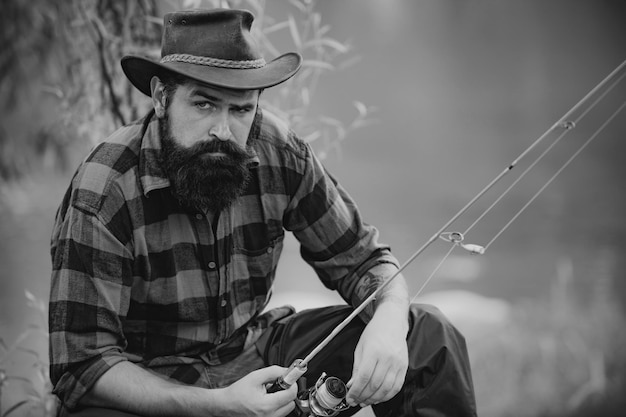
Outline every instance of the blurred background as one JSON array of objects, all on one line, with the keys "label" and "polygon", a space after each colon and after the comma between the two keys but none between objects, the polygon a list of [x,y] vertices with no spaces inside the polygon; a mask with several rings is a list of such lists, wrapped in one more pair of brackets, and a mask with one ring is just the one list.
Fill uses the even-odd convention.
[{"label": "blurred background", "polygon": [[[159,52],[161,16],[170,9],[224,6],[249,8],[258,16],[254,27],[270,58],[288,50],[299,50],[306,57],[305,67],[295,79],[266,93],[266,105],[281,111],[321,155],[327,167],[356,200],[366,221],[377,226],[402,263],[478,192],[626,58],[626,3],[620,0],[475,0],[462,2],[450,0],[237,1],[95,0],[84,1],[6,0],[2,3],[0,34],[4,46],[0,54],[0,366],[0,415],[53,415],[47,379],[47,304],[50,272],[49,241],[54,214],[76,165],[91,147],[121,125],[145,114],[150,101],[133,90],[119,69],[119,57],[141,51]],[[625,115],[623,110],[549,187],[502,234],[481,257],[455,250],[416,301],[436,304],[463,331],[468,339],[480,416],[621,416],[626,405],[626,277]],[[484,245],[492,239],[561,166],[626,100],[626,81],[621,81],[466,237],[466,242]],[[291,304],[299,309],[340,302],[299,258],[297,242],[289,238],[280,263],[272,305]],[[418,290],[450,247],[439,239],[404,272],[413,293]],[[512,181],[508,180],[481,199],[450,231],[464,231]]]}]

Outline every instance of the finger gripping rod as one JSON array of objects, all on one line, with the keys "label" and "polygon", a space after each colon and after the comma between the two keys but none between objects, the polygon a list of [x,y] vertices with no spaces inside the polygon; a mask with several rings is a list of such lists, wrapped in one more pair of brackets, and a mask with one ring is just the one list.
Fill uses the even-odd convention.
[{"label": "finger gripping rod", "polygon": [[[375,299],[378,294],[412,262],[428,245],[424,245],[404,264],[392,275],[385,280],[376,290],[357,307],[353,310],[351,314],[335,327],[331,333],[323,340],[303,359],[296,359],[290,366],[283,376],[279,377],[272,385],[267,388],[267,392],[271,393],[287,389],[297,381],[307,370],[307,364],[344,328],[371,302]],[[434,241],[437,236],[435,235],[429,241]]]},{"label": "finger gripping rod", "polygon": [[395,273],[390,276],[372,293],[341,322],[337,325],[329,335],[323,340],[303,359],[296,359],[290,366],[284,375],[278,378],[272,385],[267,388],[267,392],[270,393],[288,389],[294,383],[307,371],[307,364],[344,328],[371,302],[375,299],[388,284],[394,279],[431,244],[436,240],[441,232],[443,228],[435,234],[424,244],[403,264],[399,268]]}]

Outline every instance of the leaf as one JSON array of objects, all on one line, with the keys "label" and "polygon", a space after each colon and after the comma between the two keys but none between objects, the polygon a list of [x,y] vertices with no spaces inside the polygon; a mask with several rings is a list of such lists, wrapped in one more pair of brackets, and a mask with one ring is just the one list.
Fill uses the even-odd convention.
[{"label": "leaf", "polygon": [[319,33],[319,30],[322,18],[321,13],[317,12],[313,13],[312,12],[311,19],[314,30],[314,33]]},{"label": "leaf", "polygon": [[40,382],[45,384],[48,380],[49,379],[47,375],[41,370],[36,374]]},{"label": "leaf", "polygon": [[29,291],[27,290],[25,290],[25,295],[28,300],[33,303],[36,303],[37,301],[36,297]]},{"label": "leaf", "polygon": [[366,117],[368,112],[367,106],[363,103],[355,100],[353,103],[359,113],[359,116],[362,117]]},{"label": "leaf", "polygon": [[316,30],[315,32],[315,36],[318,38],[323,36],[327,34],[330,30],[330,25],[324,25]]},{"label": "leaf", "polygon": [[329,47],[335,50],[340,53],[347,53],[349,50],[349,46],[338,41],[330,38],[320,38],[318,39],[314,39],[305,43],[303,48],[314,47]]},{"label": "leaf", "polygon": [[6,380],[19,381],[26,383],[28,385],[32,385],[32,383],[28,378],[19,376],[8,376],[6,379]]},{"label": "leaf", "polygon": [[184,0],[182,6],[183,9],[195,9],[201,7],[201,4],[202,0]]},{"label": "leaf", "polygon": [[289,0],[290,3],[295,7],[299,9],[302,13],[306,13],[307,11],[306,6],[301,2],[297,0]]},{"label": "leaf", "polygon": [[[240,9],[244,8],[249,7],[253,9],[252,11],[254,15],[258,17],[262,15],[263,15],[264,10],[263,9],[263,5],[257,0],[248,0],[246,5],[236,4],[235,7]],[[241,7],[244,6],[246,7]]]},{"label": "leaf", "polygon": [[32,385],[27,386],[26,388],[27,394],[27,398],[28,398],[33,402],[37,403],[41,402],[42,396]]},{"label": "leaf", "polygon": [[163,19],[156,16],[145,16],[145,20],[151,23],[153,23],[158,24],[162,26],[163,24]]},{"label": "leaf", "polygon": [[297,49],[300,50],[302,49],[302,43],[295,19],[292,15],[289,15],[288,22],[289,23],[289,27],[293,41]]},{"label": "leaf", "polygon": [[50,94],[54,96],[58,99],[61,100],[64,98],[64,94],[60,87],[52,85],[45,85],[41,87],[41,90],[45,93],[46,93]]},{"label": "leaf", "polygon": [[343,123],[337,119],[326,116],[320,116],[319,120],[323,123],[337,128],[341,128],[343,127]]},{"label": "leaf", "polygon": [[301,97],[303,105],[308,107],[308,106],[310,103],[310,97],[309,90],[307,87],[303,87],[301,91]]},{"label": "leaf", "polygon": [[16,410],[20,407],[28,403],[30,401],[26,400],[23,400],[15,404],[6,411],[2,416],[2,417],[6,417],[10,414]]},{"label": "leaf", "polygon": [[328,70],[330,71],[334,70],[334,66],[326,62],[317,60],[303,60],[302,65],[304,67],[309,67]]},{"label": "leaf", "polygon": [[345,69],[357,64],[362,59],[361,56],[353,56],[348,59],[342,62],[338,65],[338,70],[345,70]]},{"label": "leaf", "polygon": [[305,137],[304,136],[304,141],[309,143],[314,141],[320,138],[321,137],[321,133],[319,131],[315,131],[313,132]]},{"label": "leaf", "polygon": [[319,72],[319,69],[311,67],[307,67],[306,64],[301,70],[297,79],[297,80],[301,82],[301,84],[307,84],[312,85],[308,81],[313,75]]},{"label": "leaf", "polygon": [[37,358],[39,358],[39,353],[36,351],[32,349],[26,348],[19,346],[16,349],[16,350],[31,354]]}]

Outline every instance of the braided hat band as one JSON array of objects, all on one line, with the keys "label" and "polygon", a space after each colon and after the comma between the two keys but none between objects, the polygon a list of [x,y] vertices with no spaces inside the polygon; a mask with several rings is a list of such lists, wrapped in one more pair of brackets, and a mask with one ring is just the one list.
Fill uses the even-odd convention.
[{"label": "braided hat band", "polygon": [[196,56],[188,54],[169,54],[160,59],[160,63],[179,62],[215,67],[235,69],[249,69],[262,68],[266,65],[266,61],[262,58],[254,60],[242,60],[236,61],[217,58]]}]

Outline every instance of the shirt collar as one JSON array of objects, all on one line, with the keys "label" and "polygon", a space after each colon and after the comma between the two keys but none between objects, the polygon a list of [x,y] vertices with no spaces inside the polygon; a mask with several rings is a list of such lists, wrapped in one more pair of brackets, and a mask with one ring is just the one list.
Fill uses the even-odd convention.
[{"label": "shirt collar", "polygon": [[158,189],[166,188],[170,186],[170,181],[160,164],[161,146],[160,136],[158,126],[158,120],[155,116],[153,109],[144,119],[144,126],[139,161],[139,173],[144,195],[147,196],[149,192]]}]

